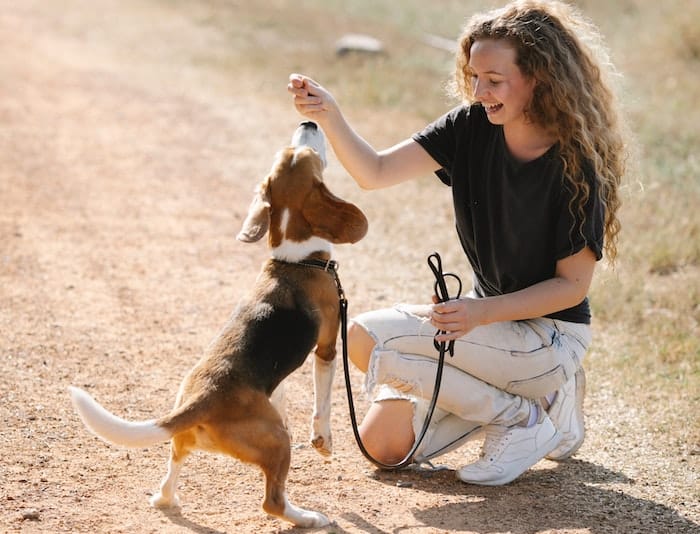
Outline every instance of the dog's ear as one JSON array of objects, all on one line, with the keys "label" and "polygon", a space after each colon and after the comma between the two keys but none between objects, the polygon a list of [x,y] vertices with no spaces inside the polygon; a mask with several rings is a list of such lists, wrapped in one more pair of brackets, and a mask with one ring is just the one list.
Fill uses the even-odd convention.
[{"label": "dog's ear", "polygon": [[314,234],[335,244],[348,243],[355,243],[364,237],[368,228],[368,222],[361,210],[354,205],[333,195],[322,182],[317,182],[305,200],[302,210],[302,214],[312,227]]},{"label": "dog's ear", "polygon": [[236,238],[243,242],[249,243],[258,241],[267,233],[270,223],[270,201],[268,189],[268,180],[266,180],[257,187],[253,200],[250,205],[247,216],[239,233]]}]

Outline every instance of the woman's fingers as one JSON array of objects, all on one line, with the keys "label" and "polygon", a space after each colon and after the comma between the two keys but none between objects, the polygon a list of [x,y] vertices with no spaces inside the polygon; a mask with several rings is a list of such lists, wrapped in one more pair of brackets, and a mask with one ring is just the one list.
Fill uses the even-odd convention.
[{"label": "woman's fingers", "polygon": [[441,331],[446,332],[436,337],[437,341],[446,341],[458,338],[467,333],[472,327],[469,320],[469,315],[466,308],[466,303],[460,300],[452,300],[442,303],[434,304],[430,318],[431,318],[431,324]]},{"label": "woman's fingers", "polygon": [[289,80],[288,87],[288,91],[295,95],[297,97],[321,97],[325,92],[319,84],[313,80],[300,74],[291,74]]},{"label": "woman's fingers", "polygon": [[287,90],[294,96],[294,104],[297,110],[303,115],[309,116],[325,110],[324,103],[328,96],[326,91],[316,82],[310,78],[299,74],[290,74]]}]

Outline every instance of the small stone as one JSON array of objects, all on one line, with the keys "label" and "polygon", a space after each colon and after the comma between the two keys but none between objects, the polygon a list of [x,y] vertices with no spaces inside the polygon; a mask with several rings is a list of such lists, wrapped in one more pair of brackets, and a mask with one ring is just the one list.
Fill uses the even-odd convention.
[{"label": "small stone", "polygon": [[24,522],[26,520],[35,521],[39,521],[40,519],[40,515],[39,510],[35,509],[28,509],[23,511],[22,510],[21,518]]},{"label": "small stone", "polygon": [[356,52],[370,54],[379,54],[383,52],[384,48],[382,42],[375,38],[368,35],[360,34],[346,34],[336,42],[336,53],[341,56],[349,53],[350,52]]}]

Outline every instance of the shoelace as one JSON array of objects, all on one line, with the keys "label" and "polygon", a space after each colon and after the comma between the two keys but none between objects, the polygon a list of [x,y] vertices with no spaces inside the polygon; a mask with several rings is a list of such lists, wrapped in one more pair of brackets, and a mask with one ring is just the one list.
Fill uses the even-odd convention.
[{"label": "shoelace", "polygon": [[510,441],[511,430],[509,428],[501,427],[493,427],[485,429],[485,437],[482,448],[481,457],[484,460],[490,463],[494,461],[494,459],[499,457]]}]

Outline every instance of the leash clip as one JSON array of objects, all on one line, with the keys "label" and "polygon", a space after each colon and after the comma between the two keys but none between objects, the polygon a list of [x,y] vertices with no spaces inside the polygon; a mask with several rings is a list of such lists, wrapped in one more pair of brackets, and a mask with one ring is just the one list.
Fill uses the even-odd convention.
[{"label": "leash clip", "polygon": [[347,300],[337,271],[338,267],[338,262],[333,260],[328,260],[326,267],[324,270],[333,274],[335,283],[336,283],[341,309],[343,306],[347,307]]}]

